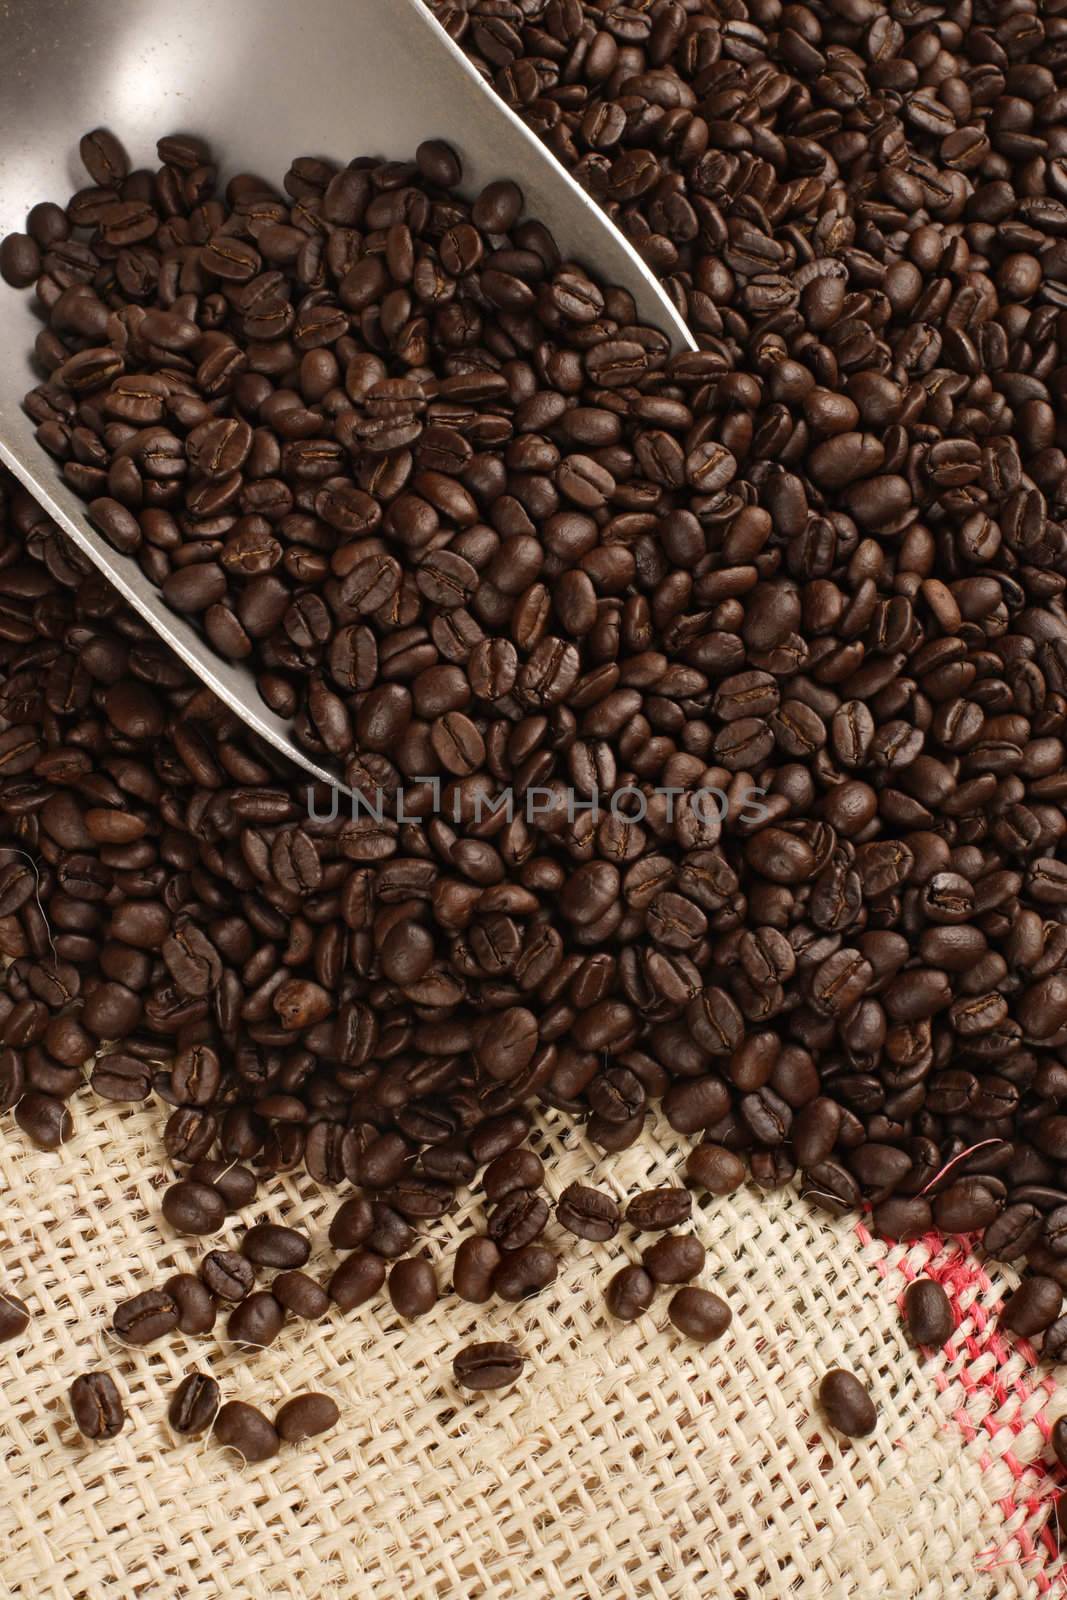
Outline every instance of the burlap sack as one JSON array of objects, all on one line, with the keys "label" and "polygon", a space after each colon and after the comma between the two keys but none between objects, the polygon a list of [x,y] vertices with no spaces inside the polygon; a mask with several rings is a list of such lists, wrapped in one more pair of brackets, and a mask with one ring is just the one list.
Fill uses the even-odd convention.
[{"label": "burlap sack", "polygon": [[[124,1351],[106,1330],[115,1301],[197,1261],[198,1248],[159,1225],[159,1113],[112,1111],[86,1098],[77,1104],[78,1137],[56,1156],[29,1151],[13,1128],[0,1148],[0,1273],[35,1312],[26,1336],[0,1348],[0,1567],[3,1595],[31,1600],[216,1600],[219,1596],[404,1600],[683,1600],[895,1600],[1032,1596],[1062,1590],[1061,1566],[1043,1529],[1057,1482],[1046,1466],[1055,1387],[999,1339],[990,1313],[1001,1291],[954,1245],[933,1261],[964,1319],[947,1353],[922,1361],[904,1341],[897,1303],[908,1274],[925,1266],[924,1246],[888,1252],[853,1221],[832,1224],[791,1193],[703,1201],[695,1223],[710,1253],[703,1280],[728,1298],[735,1316],[728,1336],[705,1350],[686,1342],[667,1323],[665,1291],[637,1325],[610,1323],[601,1304],[606,1278],[634,1247],[628,1236],[601,1247],[566,1239],[558,1285],[523,1306],[474,1309],[449,1295],[417,1325],[400,1325],[386,1301],[313,1325],[291,1321],[274,1347],[248,1361],[231,1353],[222,1334]],[[268,1410],[304,1387],[329,1391],[342,1407],[337,1431],[250,1469],[209,1441],[178,1442],[164,1420],[170,1391],[197,1365],[216,1374],[227,1398],[248,1398]],[[622,1156],[598,1158],[562,1117],[545,1130],[552,1193],[579,1177],[624,1194],[676,1177],[680,1158],[665,1127]],[[818,1377],[836,1363],[865,1376],[881,1411],[876,1436],[854,1445],[832,1437],[812,1407]],[[516,1338],[529,1360],[515,1389],[472,1401],[453,1386],[451,1356],[472,1336]],[[128,1425],[115,1442],[92,1446],[75,1432],[66,1397],[73,1376],[96,1365],[113,1370],[127,1399]],[[274,1179],[246,1218],[284,1215],[316,1240],[310,1270],[329,1271],[326,1221],[335,1202],[307,1182]],[[428,1235],[445,1283],[456,1239],[481,1213],[475,1203]]]}]

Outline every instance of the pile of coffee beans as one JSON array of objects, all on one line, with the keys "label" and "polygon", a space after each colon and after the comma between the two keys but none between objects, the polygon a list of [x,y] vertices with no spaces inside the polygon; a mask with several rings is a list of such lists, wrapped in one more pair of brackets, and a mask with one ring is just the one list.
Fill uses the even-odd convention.
[{"label": "pile of coffee beans", "polygon": [[[611,172],[625,225],[671,282],[702,348],[674,358],[624,294],[564,260],[507,181],[464,201],[455,153],[432,141],[410,162],[295,160],[281,188],[243,174],[221,188],[206,146],[186,136],[161,139],[159,171],[133,170],[110,133],[82,141],[91,187],[37,207],[0,255],[4,275],[36,292],[44,382],[27,398],[41,438],[101,529],[231,658],[249,660],[264,696],[369,802],[351,817],[306,788],[186,674],[22,492],[11,491],[0,581],[0,813],[11,849],[0,869],[0,948],[10,961],[0,1002],[0,1101],[45,1149],[63,1142],[85,1063],[108,1098],[165,1100],[167,1156],[184,1171],[164,1203],[174,1226],[207,1237],[254,1197],[258,1174],[304,1165],[317,1182],[359,1186],[338,1214],[329,1298],[343,1310],[388,1291],[400,1315],[422,1315],[439,1290],[415,1237],[489,1167],[487,1233],[462,1245],[454,1279],[470,1300],[523,1298],[557,1275],[528,1107],[537,1100],[578,1117],[605,1152],[633,1144],[654,1101],[693,1146],[685,1172],[711,1194],[793,1181],[833,1213],[868,1205],[882,1235],[984,1231],[989,1252],[1037,1271],[1013,1320],[1056,1358],[1067,1346],[1067,973],[1064,734],[1067,711],[1067,463],[1056,418],[1064,344],[1058,23],[1025,10],[989,20],[891,14],[869,0],[722,21],[703,5],[474,4],[450,17],[472,49],[506,49],[499,85],[560,129],[608,142],[583,173]],[[695,1243],[672,1235],[610,1280],[611,1312],[639,1316],[659,1282],[678,1283],[671,1321],[710,1338],[729,1312],[686,1283]],[[562,1229],[607,1241],[620,1227],[613,1198],[575,1184],[556,1201]],[[270,1342],[289,1307],[275,1281],[231,1311],[250,1343]],[[199,1313],[165,1287],[123,1318],[125,1335]],[[207,1277],[213,1298],[246,1281],[224,1250]],[[469,1357],[471,1375],[518,1370],[499,1352]]]},{"label": "pile of coffee beans", "polygon": [[[821,717],[827,734],[800,757],[814,790],[793,815],[827,823],[836,836],[826,864],[798,880],[782,865],[791,910],[766,920],[794,944],[798,887],[813,929],[841,936],[873,969],[855,984],[839,951],[846,1017],[792,1018],[784,1033],[818,1056],[823,1106],[802,1109],[789,1133],[813,1199],[834,1209],[870,1200],[880,1232],[908,1238],[929,1228],[982,1231],[991,1254],[1036,1265],[1060,1287],[1066,1141],[1061,1052],[1067,1033],[1062,924],[1064,607],[1067,459],[1062,420],[1067,264],[1067,21],[1055,6],[974,4],[905,7],[869,0],[801,5],[752,0],[725,9],[709,0],[430,0],[431,7],[500,93],[618,223],[660,278],[705,351],[722,359],[715,434],[738,459],[738,478],[772,517],[773,579],[793,606],[804,659],[773,676]],[[1045,1347],[1067,1349],[1067,1325]]]}]

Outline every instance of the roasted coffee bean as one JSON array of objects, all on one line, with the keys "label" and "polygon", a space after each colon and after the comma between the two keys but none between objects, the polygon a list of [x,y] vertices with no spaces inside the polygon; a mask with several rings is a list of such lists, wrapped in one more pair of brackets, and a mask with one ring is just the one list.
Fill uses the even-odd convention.
[{"label": "roasted coffee bean", "polygon": [[436,1303],[438,1296],[436,1276],[432,1265],[425,1257],[417,1256],[396,1261],[390,1269],[388,1279],[388,1293],[394,1309],[404,1320],[413,1320],[431,1310]]},{"label": "roasted coffee bean", "polygon": [[208,1289],[219,1299],[235,1303],[241,1301],[251,1292],[255,1282],[255,1274],[251,1262],[241,1255],[229,1250],[213,1250],[205,1256],[200,1266],[200,1274]]},{"label": "roasted coffee bean", "polygon": [[280,1443],[279,1434],[266,1416],[254,1406],[239,1400],[224,1403],[216,1414],[212,1427],[213,1436],[220,1445],[235,1450],[247,1464],[255,1464],[278,1454]]},{"label": "roasted coffee bean", "polygon": [[648,1310],[652,1302],[655,1286],[654,1280],[644,1267],[632,1264],[620,1269],[609,1281],[605,1294],[605,1301],[610,1314],[619,1320],[632,1321]]},{"label": "roasted coffee bean", "polygon": [[515,1191],[522,1190],[529,1191],[537,1188],[544,1182],[544,1166],[539,1157],[529,1149],[522,1148],[505,1152],[490,1162],[483,1175],[482,1184],[488,1201],[497,1203]]},{"label": "roasted coffee bean", "polygon": [[864,1437],[872,1433],[877,1425],[877,1410],[866,1389],[854,1375],[844,1369],[832,1369],[821,1380],[818,1393],[819,1404],[827,1420],[836,1431],[849,1437]]},{"label": "roasted coffee bean", "polygon": [[524,1365],[524,1358],[512,1343],[499,1342],[473,1343],[457,1353],[453,1361],[453,1372],[456,1383],[462,1388],[479,1391],[509,1387],[521,1377]]},{"label": "roasted coffee bean", "polygon": [[326,1394],[307,1392],[292,1397],[281,1406],[276,1415],[274,1425],[279,1438],[285,1442],[297,1443],[328,1431],[336,1425],[340,1412],[335,1402]]},{"label": "roasted coffee bean", "polygon": [[706,1253],[702,1244],[693,1235],[677,1235],[669,1234],[661,1237],[642,1252],[641,1264],[656,1284],[670,1284],[687,1283],[703,1270]]},{"label": "roasted coffee bean", "polygon": [[[1032,1204],[1018,1203],[1007,1206],[986,1228],[982,1240],[984,1250],[992,1257],[1003,1260],[1013,1260],[1021,1258],[1039,1238],[1051,1219],[1043,1219],[1041,1212]],[[1067,1221],[1067,1211],[1064,1216]]]},{"label": "roasted coffee bean", "polygon": [[90,1372],[79,1375],[70,1387],[70,1404],[76,1425],[84,1437],[93,1441],[104,1441],[115,1437],[124,1427],[125,1413],[118,1390],[112,1377],[106,1372]]},{"label": "roasted coffee bean", "polygon": [[385,1284],[386,1276],[385,1259],[369,1250],[356,1250],[344,1260],[332,1275],[327,1286],[329,1297],[343,1311],[351,1310],[375,1296]]},{"label": "roasted coffee bean", "polygon": [[25,1331],[30,1322],[30,1312],[23,1301],[6,1288],[0,1288],[0,1343],[15,1339]]},{"label": "roasted coffee bean", "polygon": [[510,1252],[504,1252],[493,1274],[492,1291],[506,1301],[517,1301],[540,1291],[555,1279],[558,1267],[557,1259],[549,1249],[537,1244],[530,1244]]},{"label": "roasted coffee bean", "polygon": [[220,1390],[217,1381],[211,1376],[195,1370],[186,1376],[175,1390],[168,1408],[168,1420],[173,1430],[181,1436],[196,1437],[210,1428],[220,1407]]},{"label": "roasted coffee bean", "polygon": [[22,1095],[15,1107],[15,1120],[20,1128],[37,1147],[46,1151],[55,1150],[73,1134],[73,1122],[70,1114],[63,1102],[46,1093],[31,1091]]},{"label": "roasted coffee bean", "polygon": [[683,1188],[666,1187],[642,1192],[632,1198],[626,1206],[625,1215],[627,1223],[640,1231],[660,1231],[676,1227],[689,1219],[692,1208],[692,1196]]},{"label": "roasted coffee bean", "polygon": [[232,1163],[203,1159],[193,1164],[188,1175],[190,1180],[213,1188],[222,1196],[228,1211],[233,1212],[241,1209],[252,1201],[255,1195],[257,1184],[255,1176],[248,1168]]},{"label": "roasted coffee bean", "polygon": [[255,1291],[246,1296],[229,1315],[227,1326],[227,1336],[238,1344],[258,1349],[264,1348],[272,1343],[281,1331],[284,1321],[284,1308],[269,1291]]},{"label": "roasted coffee bean", "polygon": [[601,1190],[574,1182],[562,1192],[556,1204],[556,1218],[561,1225],[577,1237],[603,1243],[617,1234],[621,1223],[621,1210],[614,1198]]},{"label": "roasted coffee bean", "polygon": [[492,1240],[483,1236],[471,1236],[461,1241],[456,1253],[453,1266],[453,1286],[456,1293],[463,1299],[471,1303],[484,1304],[491,1298],[493,1275],[502,1258],[500,1249]]},{"label": "roasted coffee bean", "polygon": [[214,1187],[191,1180],[181,1180],[168,1188],[163,1197],[162,1211],[167,1222],[179,1232],[191,1235],[203,1235],[215,1232],[224,1224],[227,1208],[223,1197]]},{"label": "roasted coffee bean", "polygon": [[676,1291],[668,1303],[668,1315],[671,1322],[681,1333],[698,1342],[707,1343],[720,1338],[729,1326],[732,1316],[729,1306],[718,1296],[707,1290],[691,1287],[686,1287]]},{"label": "roasted coffee bean", "polygon": [[695,1184],[713,1194],[723,1196],[734,1192],[745,1179],[745,1163],[732,1151],[720,1145],[705,1143],[695,1146],[689,1153],[686,1163],[686,1174]]},{"label": "roasted coffee bean", "polygon": [[255,1225],[244,1234],[241,1241],[241,1253],[248,1261],[257,1265],[282,1269],[302,1268],[310,1256],[310,1242],[296,1230],[277,1224],[264,1223]]},{"label": "roasted coffee bean", "polygon": [[504,1252],[520,1250],[530,1244],[542,1234],[549,1218],[548,1202],[542,1197],[528,1190],[516,1189],[505,1196],[489,1215],[487,1222],[487,1235]]},{"label": "roasted coffee bean", "polygon": [[1001,1325],[1017,1335],[1028,1338],[1046,1329],[1059,1316],[1063,1298],[1063,1291],[1060,1285],[1049,1277],[1035,1275],[1024,1277],[1018,1288],[1007,1297],[1000,1315]]},{"label": "roasted coffee bean", "polygon": [[979,1178],[962,1178],[951,1184],[935,1197],[933,1204],[934,1221],[946,1232],[957,1233],[969,1232],[989,1225],[997,1217],[1000,1207],[997,1198]]},{"label": "roasted coffee bean", "polygon": [[329,1297],[325,1290],[312,1278],[298,1269],[278,1274],[271,1282],[271,1292],[285,1309],[306,1320],[317,1320],[324,1316],[329,1308]]},{"label": "roasted coffee bean", "polygon": [[178,1305],[165,1290],[147,1290],[121,1303],[116,1308],[112,1318],[112,1330],[122,1342],[134,1345],[146,1345],[172,1331],[179,1323],[180,1314]]},{"label": "roasted coffee bean", "polygon": [[1067,1317],[1060,1316],[1046,1331],[1041,1344],[1041,1354],[1044,1359],[1055,1362],[1062,1362],[1067,1354]]},{"label": "roasted coffee bean", "polygon": [[941,1349],[954,1331],[954,1319],[949,1298],[940,1284],[929,1278],[920,1278],[911,1283],[905,1292],[905,1316],[909,1335],[915,1344]]},{"label": "roasted coffee bean", "polygon": [[148,1098],[152,1087],[152,1074],[149,1064],[118,1052],[110,1052],[97,1058],[90,1075],[90,1084],[96,1094],[108,1100],[139,1102]]},{"label": "roasted coffee bean", "polygon": [[167,1279],[163,1285],[163,1292],[171,1298],[178,1310],[178,1330],[188,1336],[209,1332],[214,1325],[217,1313],[214,1291],[207,1283],[191,1273],[179,1273]]},{"label": "roasted coffee bean", "polygon": [[335,1212],[328,1231],[329,1242],[335,1249],[346,1250],[355,1249],[364,1244],[374,1228],[375,1218],[371,1203],[362,1194],[346,1200]]}]

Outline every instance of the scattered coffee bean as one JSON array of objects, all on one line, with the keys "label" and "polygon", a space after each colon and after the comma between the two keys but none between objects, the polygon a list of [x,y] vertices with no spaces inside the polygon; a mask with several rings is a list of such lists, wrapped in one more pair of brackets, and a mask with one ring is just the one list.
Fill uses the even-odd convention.
[{"label": "scattered coffee bean", "polygon": [[626,1207],[625,1215],[627,1222],[640,1231],[662,1231],[678,1226],[690,1218],[692,1206],[691,1194],[683,1188],[664,1188],[645,1191],[633,1197]]},{"label": "scattered coffee bean", "polygon": [[184,1436],[195,1436],[203,1433],[210,1427],[219,1409],[220,1399],[219,1385],[213,1377],[195,1370],[184,1378],[173,1394],[168,1410],[168,1419],[175,1432]]},{"label": "scattered coffee bean", "polygon": [[298,1269],[278,1274],[271,1283],[271,1293],[285,1309],[306,1320],[317,1320],[324,1316],[329,1308],[329,1297],[325,1290],[312,1278]]},{"label": "scattered coffee bean", "polygon": [[863,1437],[873,1432],[877,1424],[877,1411],[866,1389],[854,1375],[842,1369],[832,1369],[823,1378],[819,1387],[819,1402],[825,1416],[836,1431],[849,1437]]},{"label": "scattered coffee bean", "polygon": [[241,1252],[251,1262],[262,1266],[289,1269],[302,1267],[310,1256],[310,1242],[296,1230],[281,1225],[268,1223],[254,1226],[245,1233],[241,1242]]},{"label": "scattered coffee bean", "polygon": [[505,1153],[489,1163],[483,1175],[483,1188],[488,1201],[494,1203],[501,1201],[514,1192],[520,1190],[529,1191],[537,1189],[544,1182],[544,1165],[534,1152],[527,1149],[516,1149]]},{"label": "scattered coffee bean", "polygon": [[112,1320],[112,1329],[119,1339],[131,1345],[147,1345],[178,1327],[180,1312],[177,1303],[165,1290],[147,1290],[117,1305]]},{"label": "scattered coffee bean", "polygon": [[706,1254],[704,1247],[693,1235],[663,1235],[641,1253],[642,1266],[656,1284],[680,1284],[689,1282],[703,1270]]},{"label": "scattered coffee bean", "polygon": [[230,1250],[213,1250],[204,1257],[200,1267],[200,1274],[204,1283],[216,1298],[230,1302],[240,1302],[252,1291],[255,1281],[254,1267],[244,1256]]},{"label": "scattered coffee bean", "polygon": [[382,1257],[369,1250],[356,1250],[344,1260],[331,1276],[327,1288],[330,1299],[343,1311],[352,1310],[375,1296],[386,1282],[386,1264]]},{"label": "scattered coffee bean", "polygon": [[610,1314],[621,1321],[633,1321],[650,1307],[654,1294],[655,1284],[649,1273],[641,1266],[631,1264],[620,1269],[610,1280],[605,1293],[605,1300]]},{"label": "scattered coffee bean", "polygon": [[677,1289],[668,1304],[668,1315],[673,1325],[689,1338],[702,1342],[710,1342],[722,1336],[733,1318],[730,1308],[722,1298],[709,1291],[693,1287]]},{"label": "scattered coffee bean", "polygon": [[524,1367],[524,1359],[515,1346],[509,1343],[496,1341],[468,1345],[454,1357],[453,1366],[455,1381],[463,1388],[480,1391],[509,1387],[519,1379]]},{"label": "scattered coffee bean", "polygon": [[5,1288],[0,1288],[0,1343],[12,1340],[20,1336],[29,1325],[31,1319],[29,1309],[22,1300]]},{"label": "scattered coffee bean", "polygon": [[494,1274],[501,1261],[501,1251],[491,1239],[483,1236],[470,1236],[462,1241],[457,1250],[453,1267],[453,1288],[462,1299],[475,1304],[483,1304],[489,1301],[492,1295]]},{"label": "scattered coffee bean", "polygon": [[279,1436],[274,1426],[264,1414],[252,1405],[239,1401],[231,1401],[222,1405],[215,1417],[212,1430],[216,1441],[221,1445],[234,1449],[243,1457],[246,1464],[258,1463],[277,1454],[280,1446]]},{"label": "scattered coffee bean", "polygon": [[196,1335],[208,1332],[213,1328],[217,1314],[217,1307],[213,1292],[207,1283],[191,1273],[180,1273],[166,1280],[162,1290],[174,1303],[178,1311],[177,1330],[187,1335]]},{"label": "scattered coffee bean", "polygon": [[952,1335],[955,1324],[950,1300],[941,1285],[928,1277],[911,1282],[905,1292],[905,1314],[909,1335],[915,1344],[941,1349]]},{"label": "scattered coffee bean", "polygon": [[163,1196],[162,1209],[165,1219],[179,1232],[189,1235],[204,1235],[216,1232],[224,1224],[227,1208],[222,1195],[214,1188],[190,1179],[177,1182],[169,1187]]},{"label": "scattered coffee bean", "polygon": [[503,1251],[500,1262],[493,1273],[492,1288],[494,1293],[507,1301],[518,1301],[538,1292],[554,1281],[558,1268],[558,1261],[553,1252],[543,1246],[532,1244],[510,1251]]},{"label": "scattered coffee bean", "polygon": [[335,1426],[339,1418],[339,1410],[335,1402],[325,1394],[307,1392],[292,1397],[281,1406],[275,1418],[275,1428],[280,1439],[286,1442],[296,1443],[323,1433]]},{"label": "scattered coffee bean", "polygon": [[250,1204],[255,1196],[257,1185],[255,1174],[245,1167],[212,1159],[204,1159],[195,1163],[189,1170],[189,1179],[213,1188],[224,1198],[228,1212],[235,1212]]},{"label": "scattered coffee bean", "polygon": [[745,1175],[744,1163],[738,1155],[722,1146],[704,1142],[691,1150],[686,1163],[686,1175],[700,1187],[717,1196],[723,1196],[732,1193],[743,1183]]},{"label": "scattered coffee bean", "polygon": [[285,1318],[284,1308],[270,1291],[255,1291],[238,1303],[228,1317],[227,1334],[229,1338],[239,1344],[258,1349],[267,1347],[275,1340],[282,1329]]},{"label": "scattered coffee bean", "polygon": [[407,1320],[414,1320],[432,1309],[439,1298],[436,1277],[432,1264],[422,1256],[397,1260],[390,1269],[388,1277],[388,1293],[393,1306],[398,1315]]},{"label": "scattered coffee bean", "polygon": [[125,1413],[118,1390],[111,1376],[105,1372],[87,1372],[75,1379],[70,1389],[70,1403],[75,1422],[79,1430],[88,1440],[102,1441],[114,1438],[122,1429],[125,1422]]},{"label": "scattered coffee bean", "polygon": [[1051,1278],[1033,1274],[1023,1279],[1018,1288],[1007,1297],[1000,1315],[1001,1325],[1017,1335],[1028,1338],[1047,1329],[1059,1316],[1063,1299],[1063,1291],[1060,1285]]},{"label": "scattered coffee bean", "polygon": [[602,1243],[617,1234],[621,1221],[621,1210],[613,1197],[603,1191],[574,1182],[561,1193],[556,1205],[556,1217],[560,1224],[577,1237]]}]

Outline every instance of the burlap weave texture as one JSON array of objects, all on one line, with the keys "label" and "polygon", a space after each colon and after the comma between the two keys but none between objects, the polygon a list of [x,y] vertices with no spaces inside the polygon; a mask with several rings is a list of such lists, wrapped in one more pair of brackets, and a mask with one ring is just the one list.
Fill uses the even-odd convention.
[{"label": "burlap weave texture", "polygon": [[[791,1193],[702,1200],[694,1223],[710,1253],[702,1282],[730,1300],[734,1325],[720,1344],[701,1350],[666,1322],[666,1290],[636,1325],[612,1324],[601,1307],[606,1278],[637,1245],[628,1230],[609,1246],[566,1240],[558,1284],[525,1305],[471,1308],[449,1294],[418,1324],[399,1324],[386,1300],[314,1326],[291,1320],[275,1345],[249,1361],[227,1347],[223,1319],[205,1339],[172,1338],[146,1351],[124,1351],[105,1330],[116,1301],[196,1262],[201,1248],[160,1226],[159,1114],[77,1104],[78,1137],[56,1156],[29,1151],[13,1132],[0,1147],[0,1273],[36,1314],[26,1337],[0,1350],[0,1584],[11,1600],[216,1600],[220,1596],[298,1600],[749,1600],[966,1600],[1037,1595],[1057,1586],[1057,1564],[1034,1545],[1048,1502],[1011,1508],[1001,1432],[987,1420],[1001,1396],[964,1395],[975,1427],[961,1431],[959,1374],[968,1357],[918,1359],[901,1332],[893,1265],[905,1253],[858,1243],[854,1222],[831,1223]],[[342,1408],[337,1430],[249,1469],[208,1441],[177,1442],[164,1420],[170,1390],[195,1365],[215,1373],[227,1398],[247,1398],[268,1410],[304,1387],[329,1391]],[[620,1196],[677,1178],[681,1155],[663,1124],[622,1156],[598,1157],[562,1117],[545,1130],[552,1197],[571,1179],[599,1182]],[[854,1445],[832,1439],[812,1406],[818,1377],[838,1363],[866,1377],[881,1411],[877,1435]],[[130,1419],[117,1441],[93,1447],[75,1433],[65,1395],[77,1372],[107,1365],[125,1392]],[[514,1390],[471,1401],[451,1381],[451,1356],[469,1338],[514,1337],[529,1359]],[[305,1179],[271,1179],[242,1220],[283,1216],[315,1239],[310,1271],[330,1270],[326,1223],[336,1201]],[[1023,1391],[1024,1359],[1015,1355],[1013,1453],[1041,1454],[1047,1390]],[[426,1236],[445,1284],[456,1240],[482,1213],[476,1200]]]}]

